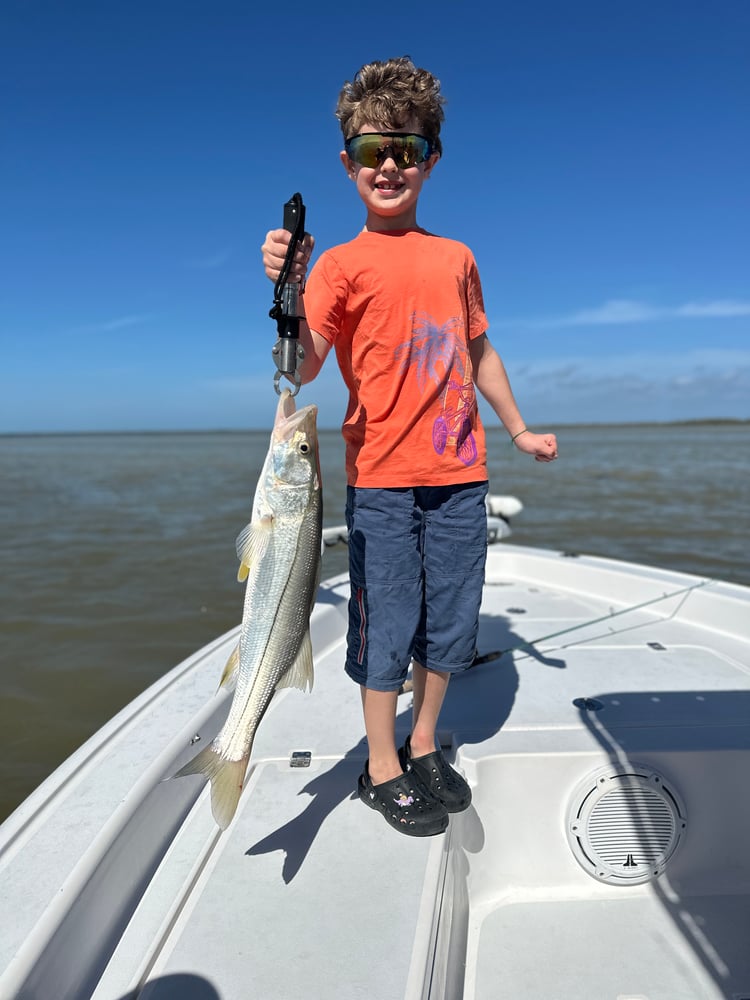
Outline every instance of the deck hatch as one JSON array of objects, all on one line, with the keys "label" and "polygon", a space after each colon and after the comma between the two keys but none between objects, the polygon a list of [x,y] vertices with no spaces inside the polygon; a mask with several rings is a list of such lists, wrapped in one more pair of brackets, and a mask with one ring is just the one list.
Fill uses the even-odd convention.
[{"label": "deck hatch", "polygon": [[649,768],[629,763],[626,767],[612,766],[598,769],[581,782],[572,797],[567,820],[567,836],[575,857],[584,869],[595,878],[609,884],[633,885],[645,882],[660,875],[678,847],[687,827],[685,811],[677,793],[666,784],[663,777]]}]

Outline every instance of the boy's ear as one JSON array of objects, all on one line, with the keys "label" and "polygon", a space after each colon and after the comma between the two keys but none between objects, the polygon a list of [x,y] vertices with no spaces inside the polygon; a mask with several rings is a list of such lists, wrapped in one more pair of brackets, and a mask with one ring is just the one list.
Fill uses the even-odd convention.
[{"label": "boy's ear", "polygon": [[340,153],[340,159],[348,176],[351,180],[355,178],[356,174],[354,161],[350,159],[346,151],[342,150]]},{"label": "boy's ear", "polygon": [[423,175],[425,179],[429,177],[434,167],[440,158],[440,154],[434,151],[426,162],[425,161],[424,173]]}]

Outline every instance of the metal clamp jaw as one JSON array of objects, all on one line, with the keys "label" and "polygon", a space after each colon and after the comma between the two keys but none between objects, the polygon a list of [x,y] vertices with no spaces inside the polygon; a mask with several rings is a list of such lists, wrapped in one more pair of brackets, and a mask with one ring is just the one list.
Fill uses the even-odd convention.
[{"label": "metal clamp jaw", "polygon": [[302,383],[298,368],[298,366],[304,358],[304,351],[300,344],[292,340],[279,338],[271,351],[278,368],[273,378],[274,388],[277,394],[281,394],[280,380],[282,375],[293,380],[293,387],[289,389],[292,396],[296,396]]}]

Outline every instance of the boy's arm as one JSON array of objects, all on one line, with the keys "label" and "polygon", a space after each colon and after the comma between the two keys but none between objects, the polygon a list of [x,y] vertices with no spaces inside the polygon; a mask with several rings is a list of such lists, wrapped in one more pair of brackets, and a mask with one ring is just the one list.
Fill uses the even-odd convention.
[{"label": "boy's arm", "polygon": [[500,419],[518,449],[526,453],[534,455],[537,461],[549,462],[557,458],[557,444],[555,435],[550,433],[538,434],[527,429],[516,403],[503,362],[486,335],[486,333],[469,341],[469,347],[474,376],[474,381],[478,389]]},{"label": "boy's arm", "polygon": [[[302,384],[312,381],[317,375],[331,347],[330,343],[318,333],[311,331],[304,315],[304,294],[300,294],[298,304],[300,308],[299,341],[304,351],[304,359],[297,370]],[[261,249],[265,271],[270,280],[276,282],[283,266],[291,235],[287,230],[281,229],[269,232]],[[290,281],[303,283],[314,244],[314,238],[309,234],[305,233],[297,248],[288,276]]]},{"label": "boy's arm", "polygon": [[[298,368],[298,372],[302,385],[310,382],[317,376],[330,349],[331,345],[323,336],[311,330],[304,315],[301,315],[299,325],[299,341],[304,351],[304,358]],[[298,301],[300,312],[304,312],[304,294],[301,294]]]}]

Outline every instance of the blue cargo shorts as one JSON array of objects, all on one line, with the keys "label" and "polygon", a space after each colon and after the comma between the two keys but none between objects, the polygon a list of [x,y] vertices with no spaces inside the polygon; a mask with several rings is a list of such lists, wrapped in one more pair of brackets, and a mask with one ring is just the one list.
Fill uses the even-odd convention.
[{"label": "blue cargo shorts", "polygon": [[346,671],[358,684],[379,691],[398,690],[406,678],[411,659],[431,670],[450,673],[467,669],[474,660],[485,569],[487,541],[486,506],[487,482],[447,486],[403,488],[347,488],[346,518],[349,536],[350,595]]}]

